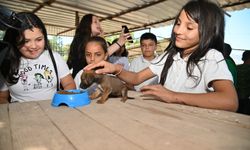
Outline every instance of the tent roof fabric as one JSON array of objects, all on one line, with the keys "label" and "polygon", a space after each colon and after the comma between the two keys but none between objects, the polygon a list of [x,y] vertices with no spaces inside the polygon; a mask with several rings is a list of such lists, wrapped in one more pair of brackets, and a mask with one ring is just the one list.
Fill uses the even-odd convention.
[{"label": "tent roof fabric", "polygon": [[[49,35],[74,36],[76,26],[84,15],[91,13],[99,17],[101,21],[101,25],[104,31],[105,36],[117,34],[121,31],[121,26],[126,24],[131,31],[141,30],[146,28],[159,27],[172,24],[174,19],[178,12],[185,3],[190,0],[1,0],[1,5],[6,6],[12,10],[16,12],[27,11],[33,12],[40,17],[45,24]],[[231,11],[240,10],[246,8],[250,8],[250,0],[213,0],[216,2],[226,11]]]}]

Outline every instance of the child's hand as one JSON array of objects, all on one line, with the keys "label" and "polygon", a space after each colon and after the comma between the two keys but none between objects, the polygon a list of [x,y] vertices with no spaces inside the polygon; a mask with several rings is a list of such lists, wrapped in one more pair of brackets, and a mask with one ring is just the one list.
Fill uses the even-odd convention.
[{"label": "child's hand", "polygon": [[167,89],[163,86],[159,84],[157,85],[150,85],[144,86],[141,88],[141,92],[142,92],[144,96],[150,96],[157,100],[166,102],[171,103],[177,102],[174,99],[174,94],[176,93]]},{"label": "child's hand", "polygon": [[101,74],[114,73],[118,70],[116,70],[116,65],[113,64],[106,61],[101,61],[101,62],[94,64],[90,64],[85,67],[84,70],[95,70],[95,68],[99,68],[94,71],[98,74]]},{"label": "child's hand", "polygon": [[130,33],[124,33],[124,28],[122,28],[122,31],[117,42],[121,45],[121,46],[125,44],[128,38],[131,37]]}]

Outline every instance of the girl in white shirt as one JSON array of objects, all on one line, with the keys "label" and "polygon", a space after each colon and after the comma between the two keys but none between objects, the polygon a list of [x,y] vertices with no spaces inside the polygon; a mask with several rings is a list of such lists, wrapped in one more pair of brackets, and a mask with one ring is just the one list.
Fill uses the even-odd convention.
[{"label": "girl in white shirt", "polygon": [[201,107],[206,108],[227,110],[230,111],[236,111],[238,106],[238,100],[236,91],[233,83],[232,76],[229,71],[221,51],[223,50],[224,38],[224,13],[216,4],[206,1],[189,1],[181,10],[177,16],[173,28],[171,38],[171,42],[162,56],[160,56],[158,61],[147,68],[137,73],[135,73],[123,70],[120,65],[116,65],[103,61],[99,63],[90,65],[84,68],[87,70],[97,67],[105,67],[96,71],[96,73],[115,73],[119,78],[128,83],[136,85],[146,80],[158,75],[160,84],[156,85],[149,85],[141,88],[141,92],[145,95],[149,95],[158,100],[170,103],[177,103]]},{"label": "girl in white shirt", "polygon": [[52,51],[50,47],[49,42],[47,35],[46,29],[43,23],[35,14],[28,12],[22,12],[17,14],[17,16],[22,22],[19,31],[9,28],[6,32],[3,40],[11,45],[0,67],[1,74],[0,77],[0,103],[7,103],[10,95],[10,102],[23,102],[30,101],[45,100],[52,99],[56,91],[60,89],[60,85],[64,90],[75,89],[75,84],[68,67],[66,63],[58,53]]},{"label": "girl in white shirt", "polygon": [[[86,47],[84,49],[85,54],[84,54],[87,64],[91,64],[101,62],[99,61],[107,60],[108,58],[108,49],[107,44],[104,38],[97,36],[92,36],[86,43]],[[74,80],[76,84],[77,89],[80,89],[81,80],[81,76],[84,70],[82,68],[76,75],[74,79]]]}]

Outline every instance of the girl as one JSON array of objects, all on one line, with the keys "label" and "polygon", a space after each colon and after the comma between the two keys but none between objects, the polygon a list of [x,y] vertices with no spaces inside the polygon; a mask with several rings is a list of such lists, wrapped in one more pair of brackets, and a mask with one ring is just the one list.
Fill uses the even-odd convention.
[{"label": "girl", "polygon": [[220,51],[223,50],[224,36],[224,13],[216,4],[206,1],[201,1],[190,1],[185,5],[183,7],[176,18],[172,32],[171,39],[171,43],[163,54],[156,63],[152,64],[147,68],[137,73],[134,73],[123,70],[120,65],[116,65],[103,61],[97,64],[93,64],[86,67],[87,70],[97,67],[105,67],[96,71],[98,73],[113,73],[117,74],[119,78],[130,84],[138,84],[146,80],[155,76],[159,76],[160,85],[150,85],[142,87],[141,90],[143,94],[152,96],[158,100],[170,103],[177,103],[201,107],[207,108],[227,110],[230,111],[236,111],[238,106],[238,98],[232,80],[232,78],[222,54]]},{"label": "girl", "polygon": [[[85,54],[84,54],[87,64],[90,64],[97,63],[103,60],[107,60],[108,56],[108,50],[106,41],[102,37],[94,36],[87,41],[85,49]],[[81,74],[83,73],[83,69],[79,71],[74,79],[77,87],[79,90],[80,86],[79,88],[81,81]]]},{"label": "girl", "polygon": [[26,12],[23,12],[16,15],[23,21],[19,31],[12,29],[7,30],[4,37],[4,41],[10,43],[11,47],[8,52],[1,66],[0,91],[0,100],[7,102],[10,93],[11,98],[11,102],[21,102],[30,101],[45,100],[52,99],[53,96],[60,84],[65,90],[72,89],[76,89],[75,84],[65,61],[61,57],[58,53],[52,52],[47,37],[47,33],[44,25],[40,19],[34,14]]},{"label": "girl", "polygon": [[[114,64],[119,64],[123,65],[123,67],[126,71],[127,69],[128,71],[129,67],[128,52],[125,46],[126,45],[124,45],[120,48],[114,53],[109,57],[109,62],[113,63]],[[114,39],[116,40],[113,40],[112,44],[115,44],[118,40],[119,39]]]},{"label": "girl", "polygon": [[[103,33],[98,17],[92,14],[87,14],[81,19],[80,23],[76,29],[74,38],[70,46],[69,54],[68,58],[67,63],[70,69],[72,68],[73,69],[72,76],[75,77],[76,73],[77,73],[84,68],[87,64],[84,54],[85,54],[84,49],[85,45],[86,47],[86,42],[88,41],[91,36],[99,36]],[[111,55],[117,50],[122,47],[125,43],[130,35],[129,33],[125,34],[124,35],[123,30],[118,41],[110,46],[108,49],[108,54]]]}]

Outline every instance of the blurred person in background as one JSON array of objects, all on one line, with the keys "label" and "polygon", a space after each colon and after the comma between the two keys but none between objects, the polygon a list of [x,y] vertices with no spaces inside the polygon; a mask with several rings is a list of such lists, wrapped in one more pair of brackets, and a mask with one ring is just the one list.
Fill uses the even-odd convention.
[{"label": "blurred person in background", "polygon": [[[124,69],[128,70],[129,68],[128,52],[124,44],[121,48],[120,48],[114,53],[109,57],[109,62],[113,63],[114,64],[121,64],[124,68]],[[118,40],[119,39],[114,39],[116,40],[113,40],[112,44],[115,44]]]},{"label": "blurred person in background", "polygon": [[230,45],[226,43],[224,43],[224,49],[223,54],[225,58],[226,62],[230,72],[231,72],[231,73],[233,77],[234,84],[236,87],[237,83],[237,73],[236,64],[235,62],[230,56],[232,49]]},{"label": "blurred person in background", "polygon": [[238,75],[237,85],[236,87],[239,99],[239,107],[238,112],[241,113],[250,115],[250,51],[247,51],[247,50],[243,52],[242,57],[243,64],[237,65],[237,77]]}]

